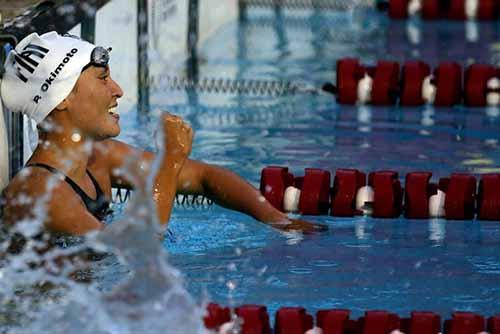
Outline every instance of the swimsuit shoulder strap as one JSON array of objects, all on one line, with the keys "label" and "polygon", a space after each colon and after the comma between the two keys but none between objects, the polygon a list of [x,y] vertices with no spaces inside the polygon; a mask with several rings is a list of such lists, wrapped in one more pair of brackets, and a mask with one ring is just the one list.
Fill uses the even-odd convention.
[{"label": "swimsuit shoulder strap", "polygon": [[93,176],[88,170],[86,171],[90,178],[95,188],[96,192],[96,199],[91,198],[81,189],[79,185],[70,178],[60,171],[53,167],[42,163],[34,163],[27,166],[40,167],[45,169],[55,174],[60,175],[64,177],[64,181],[68,183],[72,188],[80,197],[84,203],[88,211],[98,219],[103,220],[105,216],[112,212],[110,208],[110,203],[107,199],[103,191],[96,180]]},{"label": "swimsuit shoulder strap", "polygon": [[[73,189],[82,199],[86,204],[88,200],[93,201],[93,199],[88,196],[80,187],[78,184],[59,170],[51,166],[47,165],[43,163],[35,163],[27,165],[27,167],[40,167],[45,169],[53,173],[54,174],[60,175],[64,177],[64,181],[68,183]],[[94,181],[91,177],[93,184],[95,180]],[[97,190],[96,188],[96,192],[97,194]]]},{"label": "swimsuit shoulder strap", "polygon": [[87,170],[86,171],[92,182],[96,190],[96,200],[99,200],[103,195],[104,197],[104,193],[100,186],[96,180],[90,172],[91,171]]}]

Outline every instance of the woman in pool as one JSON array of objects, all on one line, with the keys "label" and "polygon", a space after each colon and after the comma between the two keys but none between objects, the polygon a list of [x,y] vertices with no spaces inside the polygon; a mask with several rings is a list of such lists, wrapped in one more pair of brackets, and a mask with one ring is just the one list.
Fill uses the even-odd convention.
[{"label": "woman in pool", "polygon": [[[2,101],[9,111],[24,113],[36,121],[39,132],[39,144],[23,170],[14,177],[4,191],[4,224],[12,224],[24,219],[40,218],[40,212],[46,212],[42,218],[46,229],[57,234],[82,235],[90,231],[104,229],[102,219],[108,212],[112,185],[133,188],[134,184],[128,175],[132,171],[141,178],[145,178],[155,157],[153,153],[139,150],[121,142],[111,139],[120,133],[119,116],[116,111],[118,100],[123,94],[119,85],[111,79],[108,63],[110,50],[99,47],[71,36],[62,36],[53,31],[40,36],[35,33],[25,37],[7,57],[1,89]],[[181,118],[170,114],[164,114],[161,119],[166,150],[151,193],[157,205],[158,222],[167,226],[176,193],[199,194],[209,197],[222,206],[245,213],[280,230],[291,231],[314,232],[319,226],[303,221],[290,219],[265,201],[258,191],[234,173],[219,167],[188,159],[191,150],[193,131]],[[37,207],[37,203],[44,206],[42,211]]]}]

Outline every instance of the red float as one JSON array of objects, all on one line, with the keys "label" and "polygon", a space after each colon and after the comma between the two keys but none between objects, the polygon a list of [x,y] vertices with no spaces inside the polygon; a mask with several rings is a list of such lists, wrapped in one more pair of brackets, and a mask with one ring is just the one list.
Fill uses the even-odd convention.
[{"label": "red float", "polygon": [[482,175],[479,185],[478,196],[477,203],[478,201],[478,219],[485,220],[500,220],[500,174],[490,174],[488,175]]},{"label": "red float", "polygon": [[433,173],[427,172],[414,172],[406,174],[405,191],[405,218],[429,218],[429,197],[437,193],[437,188],[429,183]]},{"label": "red float", "polygon": [[313,328],[313,317],[305,312],[307,311],[302,307],[283,307],[278,310],[276,314],[275,329],[275,334],[304,334],[308,330]]},{"label": "red float", "polygon": [[270,334],[271,330],[269,320],[269,318],[266,307],[261,305],[244,305],[234,309],[237,316],[243,319],[243,324],[241,330],[241,334]]},{"label": "red float", "polygon": [[474,64],[467,68],[465,74],[464,87],[465,85],[464,99],[465,105],[470,106],[474,106],[483,107],[487,104],[486,100],[487,90],[487,83],[491,78],[495,77],[496,72],[496,68],[490,65]]},{"label": "red float", "polygon": [[376,172],[369,173],[369,184],[374,190],[373,217],[388,218],[394,218],[400,216],[401,212],[402,196],[402,191],[400,183],[398,179],[398,173],[391,171],[380,171]]},{"label": "red float", "polygon": [[263,169],[261,173],[260,186],[260,192],[273,206],[279,210],[283,211],[283,199],[286,188],[294,184],[294,179],[292,174],[288,172],[288,168],[286,167],[270,166]]},{"label": "red float", "polygon": [[360,64],[358,59],[350,58],[342,59],[337,61],[337,90],[338,88],[337,101],[341,104],[355,104],[357,101],[357,91],[358,81],[364,76],[365,70]]},{"label": "red float", "polygon": [[393,105],[396,101],[399,82],[399,65],[397,62],[387,61],[379,61],[376,66],[373,78],[373,84],[371,98],[371,104],[376,105]]},{"label": "red float", "polygon": [[485,324],[484,317],[471,312],[454,312],[452,315],[452,319],[445,321],[445,333],[454,334],[476,334],[485,331]]},{"label": "red float", "polygon": [[206,306],[207,314],[203,319],[206,328],[211,329],[216,329],[225,323],[229,322],[231,319],[230,309],[226,307],[222,307],[215,303],[211,303]]},{"label": "red float", "polygon": [[404,64],[402,71],[402,90],[400,100],[400,104],[404,106],[414,106],[423,105],[425,102],[422,96],[422,88],[423,82],[426,77],[430,75],[431,71],[429,65],[421,61],[409,61]]},{"label": "red float", "polygon": [[312,168],[306,168],[299,201],[299,210],[302,214],[309,215],[321,215],[328,214],[329,207],[330,185],[330,178],[331,180],[330,172],[324,170]]},{"label": "red float", "polygon": [[433,20],[440,19],[443,15],[442,3],[441,5],[442,0],[422,0],[422,18],[429,20]]},{"label": "red float", "polygon": [[[498,5],[495,0],[478,0],[478,7],[476,15],[476,20],[491,20],[495,19],[498,15]],[[448,10],[448,14],[447,16],[451,19],[459,20],[463,20],[467,19],[465,6],[466,0],[451,0]]]},{"label": "red float", "polygon": [[462,69],[459,64],[451,62],[441,63],[435,70],[436,86],[436,97],[434,103],[437,106],[452,106],[461,103],[462,85]]},{"label": "red float", "polygon": [[476,184],[476,178],[470,174],[462,173],[453,173],[450,178],[446,193],[445,205],[446,217],[448,219],[457,219],[461,220],[466,219],[474,219]]},{"label": "red float", "polygon": [[389,3],[389,16],[393,19],[403,19],[408,18],[408,6],[409,0],[390,0]]},{"label": "red float", "polygon": [[366,311],[364,317],[360,319],[362,326],[362,334],[385,334],[390,333],[394,330],[400,328],[400,319],[398,315],[384,311]]},{"label": "red float", "polygon": [[317,312],[316,319],[317,326],[323,330],[323,334],[344,334],[348,328],[349,322],[350,311],[343,309],[333,309],[329,310],[321,310]]},{"label": "red float", "polygon": [[441,332],[441,319],[439,315],[433,312],[419,311],[412,311],[411,315],[409,327],[409,334],[437,334]]},{"label": "red float", "polygon": [[478,21],[479,20],[492,20],[497,19],[500,15],[500,2],[497,0],[480,0],[477,16]]},{"label": "red float", "polygon": [[488,318],[487,324],[488,332],[491,334],[500,334],[500,313],[499,315],[495,315]]},{"label": "red float", "polygon": [[356,196],[359,189],[366,185],[366,175],[358,170],[352,169],[338,169],[335,176],[332,194],[331,207],[330,215],[337,216],[353,216],[361,213],[356,210]]}]

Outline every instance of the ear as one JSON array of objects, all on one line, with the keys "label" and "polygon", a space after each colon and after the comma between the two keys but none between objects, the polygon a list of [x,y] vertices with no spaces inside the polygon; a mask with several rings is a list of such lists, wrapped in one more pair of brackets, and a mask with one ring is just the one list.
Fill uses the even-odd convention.
[{"label": "ear", "polygon": [[60,111],[67,110],[68,106],[68,102],[67,99],[64,99],[63,101],[58,104],[55,108],[55,110]]}]

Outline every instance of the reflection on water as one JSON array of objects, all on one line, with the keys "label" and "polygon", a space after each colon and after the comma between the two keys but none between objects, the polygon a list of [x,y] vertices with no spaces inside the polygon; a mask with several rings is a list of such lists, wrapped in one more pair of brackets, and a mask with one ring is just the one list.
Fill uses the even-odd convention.
[{"label": "reflection on water", "polygon": [[441,243],[445,239],[446,235],[446,221],[442,219],[429,219],[429,226],[428,224],[429,232],[429,240],[433,241],[437,243]]}]

